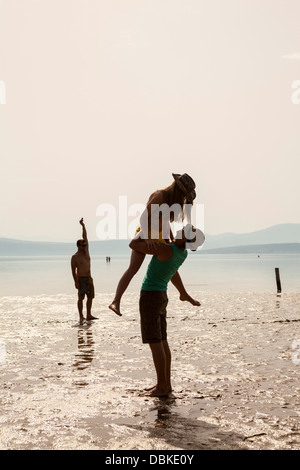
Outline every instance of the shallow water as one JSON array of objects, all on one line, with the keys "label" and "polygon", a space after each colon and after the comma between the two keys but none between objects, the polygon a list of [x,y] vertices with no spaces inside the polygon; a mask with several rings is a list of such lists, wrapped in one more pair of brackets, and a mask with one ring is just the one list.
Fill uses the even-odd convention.
[{"label": "shallow water", "polygon": [[[246,255],[216,255],[194,254],[190,253],[187,259],[180,269],[180,273],[188,291],[229,292],[277,292],[275,277],[275,268],[279,267],[283,292],[300,292],[300,255]],[[7,295],[70,294],[74,294],[74,285],[70,265],[70,259],[64,256],[50,257],[0,257],[0,271],[1,275],[0,296]],[[123,256],[111,257],[111,262],[107,263],[104,257],[96,256],[92,257],[92,271],[96,292],[103,293],[113,293],[121,276],[128,266],[129,256]],[[129,285],[128,292],[135,292],[139,290],[151,257],[147,256],[141,268]]]},{"label": "shallow water", "polygon": [[139,393],[146,387],[154,384],[155,376],[148,346],[141,344],[138,313],[138,293],[127,292],[122,306],[124,315],[120,318],[107,309],[110,295],[96,294],[93,312],[100,320],[80,326],[77,321],[76,300],[73,295],[2,297],[0,301],[0,340],[5,347],[0,360],[1,392],[0,449],[265,449],[299,449],[300,373],[297,342],[300,338],[300,294],[284,294],[279,297],[269,293],[198,293],[197,297],[202,303],[201,307],[193,307],[189,304],[180,302],[175,294],[169,292],[168,320],[169,342],[173,357],[173,396],[166,399],[140,397]]}]

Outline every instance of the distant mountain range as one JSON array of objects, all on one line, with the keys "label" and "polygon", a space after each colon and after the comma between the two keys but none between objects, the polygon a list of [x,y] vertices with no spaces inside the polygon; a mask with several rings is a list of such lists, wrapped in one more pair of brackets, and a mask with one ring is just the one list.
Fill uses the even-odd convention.
[{"label": "distant mountain range", "polygon": [[280,224],[261,230],[249,233],[242,234],[228,233],[217,235],[207,235],[203,249],[207,250],[221,248],[235,247],[272,244],[291,244],[300,243],[300,224]]},{"label": "distant mountain range", "polygon": [[[206,235],[206,240],[204,246],[198,253],[254,253],[258,254],[263,253],[300,253],[300,224],[280,224],[266,229],[244,234],[226,233],[218,235]],[[63,255],[71,256],[76,250],[76,243],[45,242],[29,241],[0,238],[0,256],[40,256]],[[129,244],[129,240],[112,240],[100,241],[90,241],[90,253],[96,255],[110,256],[119,255],[125,255],[130,253]]]},{"label": "distant mountain range", "polygon": [[[66,255],[70,256],[77,251],[76,242],[72,243],[48,242],[37,242],[0,238],[0,256],[37,256]],[[105,241],[89,241],[89,247],[90,253],[96,255],[110,256],[117,255],[123,255],[130,252],[129,245],[129,240],[107,240]]]},{"label": "distant mountain range", "polygon": [[296,254],[296,253],[300,254],[300,243],[289,243],[285,244],[272,244],[252,245],[238,246],[219,248],[198,251],[199,253],[206,254],[252,254],[258,254],[256,255],[265,254]]}]

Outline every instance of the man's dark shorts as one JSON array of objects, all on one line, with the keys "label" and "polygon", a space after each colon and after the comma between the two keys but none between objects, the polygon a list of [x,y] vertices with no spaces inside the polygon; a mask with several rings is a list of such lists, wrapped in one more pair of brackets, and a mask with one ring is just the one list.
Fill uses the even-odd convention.
[{"label": "man's dark shorts", "polygon": [[166,291],[144,291],[142,290],[140,294],[139,306],[140,310],[142,342],[145,343],[157,343],[167,339],[167,328],[166,315],[167,313],[166,308],[168,303],[168,299]]},{"label": "man's dark shorts", "polygon": [[79,277],[78,280],[79,281],[78,298],[81,300],[85,299],[84,298],[86,294],[88,298],[94,298],[95,294],[94,293],[94,286],[92,277]]}]

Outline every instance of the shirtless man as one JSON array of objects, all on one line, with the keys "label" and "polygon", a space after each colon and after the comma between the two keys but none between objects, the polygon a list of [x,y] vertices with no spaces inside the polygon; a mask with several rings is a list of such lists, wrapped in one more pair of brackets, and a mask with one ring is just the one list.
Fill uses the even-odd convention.
[{"label": "shirtless man", "polygon": [[82,235],[82,239],[78,240],[77,243],[78,251],[71,257],[71,267],[76,289],[78,290],[78,300],[77,304],[81,324],[84,320],[83,311],[83,301],[86,294],[87,296],[87,301],[86,305],[87,313],[86,321],[98,319],[91,315],[92,302],[94,297],[94,289],[93,280],[91,276],[89,248],[86,229],[82,217],[79,222],[83,228]]}]

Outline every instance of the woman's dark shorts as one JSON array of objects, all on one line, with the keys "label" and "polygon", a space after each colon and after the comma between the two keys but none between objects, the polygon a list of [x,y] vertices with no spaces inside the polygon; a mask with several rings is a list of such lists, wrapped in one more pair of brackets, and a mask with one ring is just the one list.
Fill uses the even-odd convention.
[{"label": "woman's dark shorts", "polygon": [[166,315],[167,313],[166,308],[168,303],[168,299],[166,291],[140,291],[140,298],[139,302],[141,325],[142,343],[157,343],[167,339],[167,330]]}]

